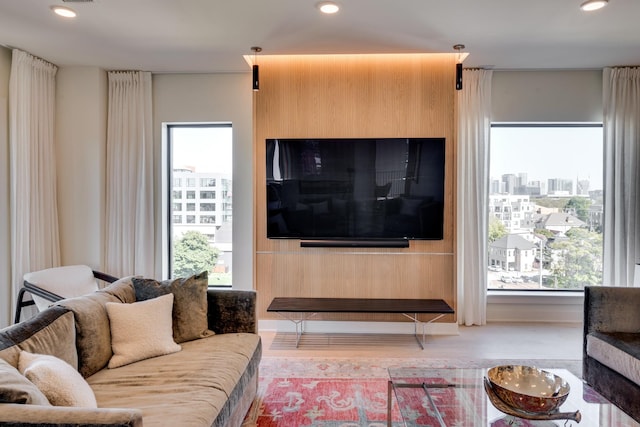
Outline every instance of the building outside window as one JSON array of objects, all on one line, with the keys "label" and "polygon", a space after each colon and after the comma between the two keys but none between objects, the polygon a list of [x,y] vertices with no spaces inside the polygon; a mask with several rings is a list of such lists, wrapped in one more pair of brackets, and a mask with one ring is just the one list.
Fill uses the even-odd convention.
[{"label": "building outside window", "polygon": [[205,224],[214,224],[216,219],[215,215],[201,215],[200,218],[200,223]]},{"label": "building outside window", "polygon": [[581,291],[585,286],[602,284],[603,144],[602,124],[504,124],[496,123],[491,126],[490,147],[490,181],[488,241],[488,290],[552,290]]},{"label": "building outside window", "polygon": [[[169,277],[184,277],[204,271],[208,272],[209,286],[231,286],[232,276],[232,128],[230,124],[172,124],[166,126],[169,158],[168,174],[170,177],[167,183],[174,183],[173,187],[168,189],[168,194],[182,198],[183,191],[189,201],[185,207],[185,212],[170,209],[169,213],[173,219],[167,227],[168,257],[166,264]],[[225,192],[211,190],[220,184]],[[168,206],[172,208],[178,207],[171,200]],[[181,184],[179,188],[174,184]]]}]

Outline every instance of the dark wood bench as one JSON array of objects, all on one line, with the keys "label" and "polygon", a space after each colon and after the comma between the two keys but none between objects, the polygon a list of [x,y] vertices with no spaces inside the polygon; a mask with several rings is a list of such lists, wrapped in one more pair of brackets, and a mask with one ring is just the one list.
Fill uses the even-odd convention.
[{"label": "dark wood bench", "polygon": [[[276,312],[294,323],[296,328],[296,349],[304,330],[304,322],[319,313],[397,313],[409,318],[414,321],[414,337],[423,350],[425,337],[424,323],[432,323],[447,314],[455,314],[454,310],[442,299],[387,299],[365,298],[317,298],[295,297],[278,297],[273,299],[266,311],[271,312]],[[436,314],[436,317],[427,322],[421,322],[418,318],[418,314]],[[422,341],[418,338],[417,329],[418,323],[422,324]],[[298,318],[293,318],[294,313],[302,316]]]}]

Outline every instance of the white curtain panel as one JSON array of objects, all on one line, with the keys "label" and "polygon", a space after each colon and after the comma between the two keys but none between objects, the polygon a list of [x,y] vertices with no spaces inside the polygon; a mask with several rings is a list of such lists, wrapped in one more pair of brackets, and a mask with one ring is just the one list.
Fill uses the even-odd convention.
[{"label": "white curtain panel", "polygon": [[461,325],[486,325],[486,307],[488,252],[487,246],[489,167],[489,141],[491,118],[491,92],[492,70],[464,70],[463,89],[458,92],[458,116],[457,211],[457,256],[458,320]]},{"label": "white curtain panel", "polygon": [[31,271],[58,266],[60,259],[56,181],[56,166],[54,136],[55,86],[56,66],[15,48],[12,53],[12,58],[9,88],[9,132],[10,172],[11,252],[12,302],[14,311],[18,291],[22,284],[24,274]]},{"label": "white curtain panel", "polygon": [[155,220],[154,197],[154,157],[152,127],[152,93],[151,72],[108,72],[107,177],[107,188],[106,213],[105,260],[104,265],[107,272],[115,276],[139,275],[154,277],[155,269]]},{"label": "white curtain panel", "polygon": [[603,284],[611,286],[633,286],[635,265],[639,261],[640,251],[640,194],[639,190],[640,176],[640,68],[605,68],[603,75],[604,142],[604,176],[604,241]]}]

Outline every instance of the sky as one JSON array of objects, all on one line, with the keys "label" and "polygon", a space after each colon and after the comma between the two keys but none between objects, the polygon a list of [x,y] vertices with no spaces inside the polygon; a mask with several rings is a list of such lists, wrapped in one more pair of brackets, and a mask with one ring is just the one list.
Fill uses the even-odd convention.
[{"label": "sky", "polygon": [[590,180],[589,190],[601,190],[603,178],[603,140],[601,127],[528,127],[492,127],[490,147],[490,175],[492,179],[500,179],[503,174],[527,173],[527,181],[541,180],[546,184],[547,180],[553,178]]},{"label": "sky", "polygon": [[195,172],[209,172],[226,173],[231,174],[232,170],[232,128],[230,127],[174,127],[172,135],[173,163],[173,168],[184,167],[195,167]]}]

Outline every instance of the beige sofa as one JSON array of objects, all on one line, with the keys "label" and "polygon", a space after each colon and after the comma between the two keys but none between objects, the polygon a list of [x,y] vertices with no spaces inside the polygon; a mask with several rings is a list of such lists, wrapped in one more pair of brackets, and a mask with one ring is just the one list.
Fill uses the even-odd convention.
[{"label": "beige sofa", "polygon": [[[206,325],[216,334],[179,343],[181,351],[142,360],[112,369],[107,367],[112,356],[110,322],[106,303],[128,304],[136,302],[136,291],[130,279],[121,279],[104,289],[85,296],[64,300],[22,323],[0,330],[0,356],[9,368],[18,367],[21,352],[53,355],[77,369],[93,391],[98,409],[23,403],[0,403],[0,426],[240,426],[256,395],[261,349],[260,339],[256,333],[255,292],[206,289]],[[22,391],[14,395],[11,391],[11,375],[1,374],[0,379],[0,401],[8,402],[7,396],[18,396],[14,402],[31,402]],[[131,325],[135,332],[137,325]]]}]

